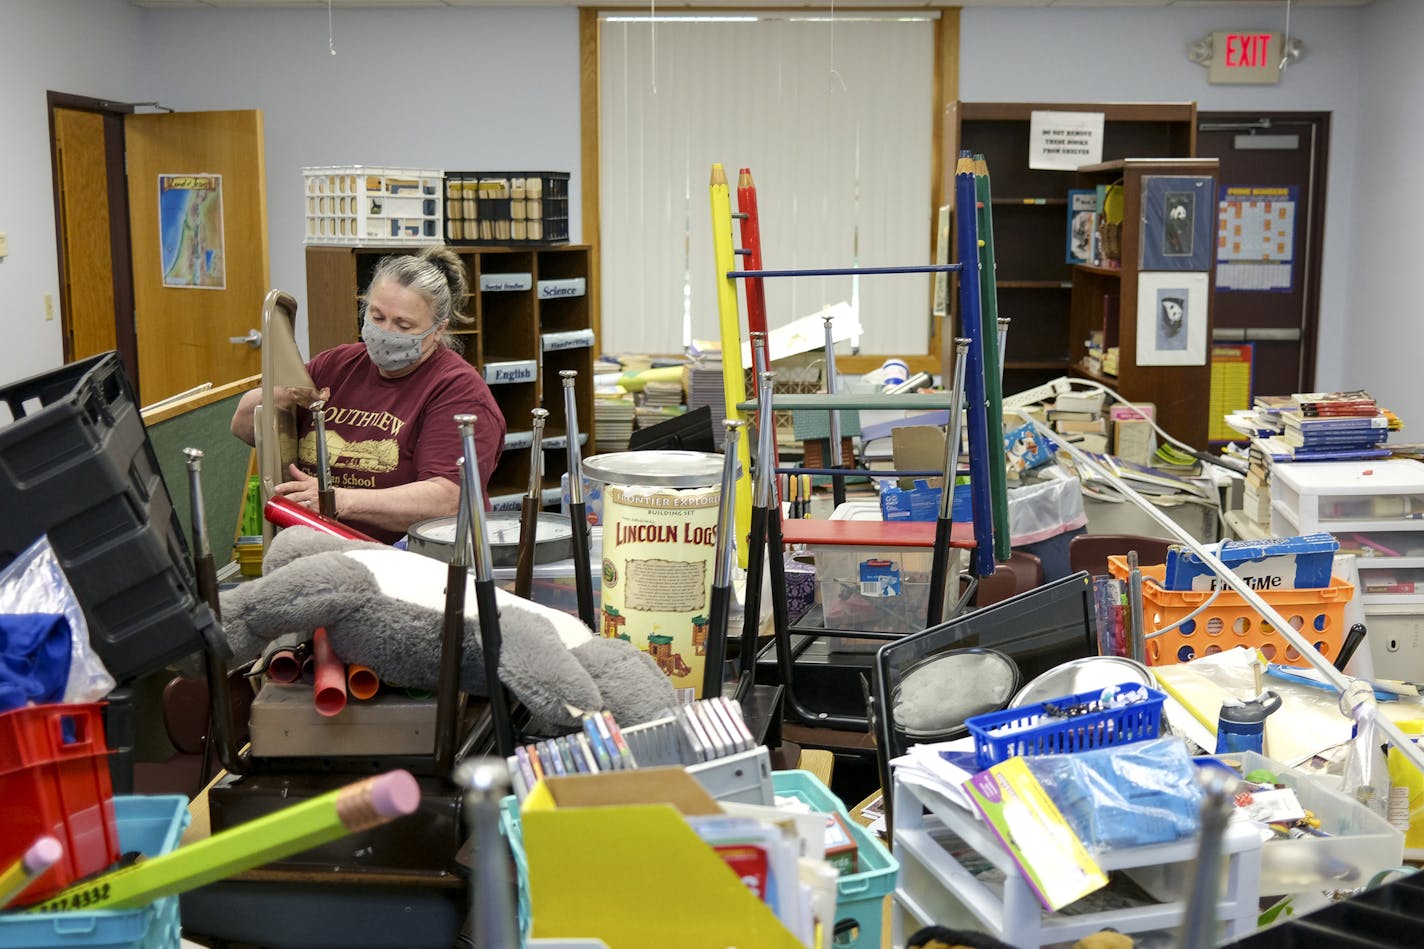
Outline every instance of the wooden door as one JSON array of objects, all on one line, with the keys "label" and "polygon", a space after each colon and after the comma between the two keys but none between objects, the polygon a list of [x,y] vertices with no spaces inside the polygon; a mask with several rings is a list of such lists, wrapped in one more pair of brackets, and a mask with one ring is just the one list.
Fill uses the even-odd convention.
[{"label": "wooden door", "polygon": [[[1219,236],[1214,299],[1214,341],[1225,344],[1245,342],[1253,343],[1253,395],[1282,395],[1314,389],[1329,125],[1327,115],[1316,113],[1200,113],[1198,154],[1219,159],[1218,184],[1225,230]],[[1269,235],[1269,245],[1251,253]],[[1268,209],[1270,227],[1262,220]]]},{"label": "wooden door", "polygon": [[64,357],[68,363],[117,348],[115,292],[110,230],[110,214],[107,180],[104,116],[96,112],[59,108],[54,110],[57,208],[62,246],[60,256],[64,321]]},{"label": "wooden door", "polygon": [[218,386],[260,373],[259,349],[235,340],[260,327],[263,300],[269,286],[263,133],[260,111],[230,111],[129,115],[125,120],[125,131],[137,349],[144,403],[148,404],[208,382]]}]

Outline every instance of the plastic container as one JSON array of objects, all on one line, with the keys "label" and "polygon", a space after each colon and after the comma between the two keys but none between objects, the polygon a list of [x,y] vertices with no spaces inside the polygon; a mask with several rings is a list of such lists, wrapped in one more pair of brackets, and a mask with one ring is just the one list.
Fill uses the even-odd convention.
[{"label": "plastic container", "polygon": [[484,172],[450,171],[445,176],[445,240],[452,244],[490,244],[505,245],[566,243],[569,239],[569,173],[544,171]]},{"label": "plastic container", "polygon": [[[839,813],[856,843],[860,871],[840,876],[838,883],[836,933],[831,944],[838,949],[878,949],[882,944],[882,899],[894,890],[899,864],[886,847],[863,827],[851,819],[843,803],[815,775],[805,771],[777,771],[772,774],[774,793],[779,797],[795,798],[819,813]],[[501,830],[509,844],[518,879],[517,909],[522,940],[527,938],[531,921],[528,889],[528,865],[523,847],[518,803],[512,795],[504,799],[501,808]]]},{"label": "plastic container", "polygon": [[[1241,596],[1233,591],[1172,591],[1163,589],[1164,566],[1142,566],[1144,619],[1149,635],[1184,618],[1216,595],[1216,599],[1191,620],[1146,642],[1147,665],[1174,664],[1239,646],[1258,647],[1270,662],[1305,667],[1310,662],[1274,630]],[[1329,659],[1338,654],[1346,629],[1344,618],[1345,605],[1355,593],[1353,584],[1333,576],[1329,588],[1265,591],[1259,594]],[[1112,576],[1125,580],[1129,574],[1125,556],[1111,556],[1107,559]]]},{"label": "plastic container", "polygon": [[[175,949],[182,944],[178,894],[162,898],[141,909],[47,914],[0,914],[0,947],[21,947],[37,949],[85,947],[91,949]],[[152,858],[175,850],[189,821],[186,798],[179,796],[120,797],[112,798],[121,852],[137,851]]]},{"label": "plastic container", "polygon": [[[830,629],[909,633],[923,628],[927,611],[933,551],[929,548],[852,547],[828,545],[810,545],[815,561],[817,586],[826,628]],[[831,646],[838,651],[850,651],[857,645],[848,637],[842,637]],[[883,641],[863,640],[878,647]]]},{"label": "plastic container", "polygon": [[[1389,521],[1406,522],[1416,519],[1424,512],[1424,463],[1411,459],[1380,459],[1378,460],[1277,464],[1272,467],[1270,483],[1273,506],[1272,531],[1278,533],[1365,531],[1387,529]],[[1276,514],[1286,515],[1283,521]]]},{"label": "plastic container", "polygon": [[443,174],[440,170],[359,166],[317,166],[302,168],[305,182],[305,243],[350,246],[385,245],[421,245],[441,242],[443,232]]},{"label": "plastic container", "polygon": [[187,544],[141,418],[131,385],[116,353],[107,353],[5,386],[0,392],[13,420],[0,427],[0,565],[7,564],[45,533],[86,616],[91,643],[111,673],[120,682],[151,672],[202,647],[201,628],[214,624],[209,609],[197,599]]},{"label": "plastic container", "polygon": [[1103,693],[1102,689],[1083,692],[1054,700],[970,717],[965,722],[974,741],[976,758],[981,768],[986,768],[1015,756],[1062,754],[1156,738],[1161,734],[1161,711],[1166,695],[1136,683],[1126,683],[1116,687],[1124,691],[1141,689],[1147,692],[1147,700],[1118,708],[1066,717],[1050,717],[1044,708],[1048,704],[1066,706],[1096,702]]},{"label": "plastic container", "polygon": [[[1362,887],[1379,871],[1399,866],[1403,858],[1403,835],[1380,816],[1354,800],[1326,786],[1322,780],[1255,753],[1248,751],[1214,756],[1245,774],[1261,768],[1275,773],[1278,782],[1294,789],[1302,807],[1314,813],[1321,821],[1320,830],[1331,836],[1266,840],[1262,846],[1259,893],[1262,897]],[[1176,864],[1159,867],[1144,867],[1131,870],[1134,879],[1156,898],[1167,900],[1183,898],[1190,864]]]},{"label": "plastic container", "polygon": [[54,835],[64,847],[64,857],[19,896],[17,905],[41,901],[80,878],[108,867],[120,854],[112,803],[112,785],[108,764],[101,709],[99,704],[55,704],[24,707],[0,714],[0,810],[5,825],[0,837],[0,867],[8,867],[42,834]]}]

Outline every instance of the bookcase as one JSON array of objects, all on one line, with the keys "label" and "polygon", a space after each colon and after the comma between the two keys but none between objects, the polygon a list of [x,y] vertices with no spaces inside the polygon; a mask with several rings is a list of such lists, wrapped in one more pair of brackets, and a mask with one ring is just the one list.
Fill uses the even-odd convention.
[{"label": "bookcase", "polygon": [[[1030,169],[1028,165],[1031,115],[1036,110],[1104,113],[1104,159],[1135,157],[1189,157],[1196,153],[1196,103],[1051,103],[958,102],[948,126],[956,138],[946,152],[951,170],[960,149],[985,156],[991,180],[999,316],[1011,318],[1002,390],[1007,394],[1021,391],[1069,373],[1076,342],[1069,328],[1074,273],[1067,256],[1067,192],[1078,185],[1075,172]],[[946,378],[952,374],[952,345],[947,344]],[[946,341],[957,332],[945,332]]]},{"label": "bookcase", "polygon": [[[489,495],[496,510],[516,510],[528,487],[532,441],[531,411],[539,406],[550,412],[543,435],[545,504],[558,503],[560,476],[565,469],[566,427],[561,370],[577,370],[578,427],[585,450],[593,444],[593,366],[596,339],[591,322],[591,302],[595,289],[587,245],[561,245],[548,247],[451,247],[466,266],[471,291],[464,310],[475,320],[471,328],[455,332],[465,341],[464,358],[482,371],[507,421],[505,452],[489,483]],[[306,257],[309,353],[314,354],[336,345],[360,340],[360,304],[378,260],[391,253],[408,253],[410,248],[380,247],[307,246]]]},{"label": "bookcase", "polygon": [[[1072,267],[1070,333],[1071,374],[1110,386],[1132,401],[1154,403],[1158,424],[1169,434],[1203,450],[1208,443],[1213,271],[1215,240],[1217,159],[1128,158],[1080,168],[1076,174],[1078,188],[1122,181],[1125,212],[1122,226],[1120,266],[1114,268],[1077,264]],[[1168,284],[1181,283],[1194,276],[1201,279],[1200,295],[1187,318],[1198,323],[1191,329],[1202,342],[1200,365],[1140,365],[1139,343],[1150,349],[1155,343],[1139,335],[1139,286],[1152,268],[1151,255],[1143,267],[1144,221],[1149,218],[1160,223],[1146,193],[1153,178],[1181,180],[1210,179],[1199,197],[1207,223],[1196,239],[1207,244],[1200,255],[1207,263],[1202,271],[1173,271],[1163,274]],[[1115,376],[1083,363],[1090,334],[1101,329],[1106,345],[1119,347],[1118,371]]]}]

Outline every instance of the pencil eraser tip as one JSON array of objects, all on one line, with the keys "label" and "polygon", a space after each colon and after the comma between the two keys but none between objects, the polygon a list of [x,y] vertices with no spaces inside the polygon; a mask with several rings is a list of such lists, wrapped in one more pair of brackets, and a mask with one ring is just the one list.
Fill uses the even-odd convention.
[{"label": "pencil eraser tip", "polygon": [[49,836],[44,836],[35,841],[23,857],[23,865],[26,872],[32,874],[40,872],[56,863],[63,856],[63,846],[56,838]]},{"label": "pencil eraser tip", "polygon": [[391,818],[414,812],[420,801],[420,790],[415,778],[406,770],[395,770],[377,777],[371,786],[371,801],[374,808],[382,817]]}]

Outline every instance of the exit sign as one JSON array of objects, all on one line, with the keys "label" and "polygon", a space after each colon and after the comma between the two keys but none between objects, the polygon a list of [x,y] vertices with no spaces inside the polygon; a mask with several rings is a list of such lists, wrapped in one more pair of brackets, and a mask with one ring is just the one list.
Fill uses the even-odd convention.
[{"label": "exit sign", "polygon": [[1209,82],[1216,84],[1273,84],[1279,82],[1281,53],[1281,36],[1277,33],[1260,31],[1212,32],[1212,55],[1208,76]]}]

